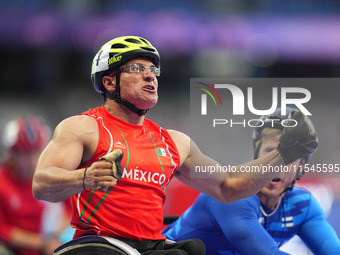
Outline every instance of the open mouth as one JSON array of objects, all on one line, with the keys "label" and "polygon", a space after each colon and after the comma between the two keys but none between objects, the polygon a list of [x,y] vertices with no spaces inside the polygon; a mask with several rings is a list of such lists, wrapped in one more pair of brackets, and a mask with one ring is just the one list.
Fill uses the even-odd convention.
[{"label": "open mouth", "polygon": [[272,178],[272,182],[278,182],[282,179],[278,178],[274,178],[273,180]]},{"label": "open mouth", "polygon": [[155,87],[151,85],[147,85],[142,88],[144,88],[148,90],[153,90],[151,91],[155,90]]}]

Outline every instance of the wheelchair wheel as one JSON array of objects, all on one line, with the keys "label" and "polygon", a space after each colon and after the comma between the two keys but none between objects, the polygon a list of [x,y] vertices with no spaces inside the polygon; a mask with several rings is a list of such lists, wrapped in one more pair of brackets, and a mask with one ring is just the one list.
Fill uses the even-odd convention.
[{"label": "wheelchair wheel", "polygon": [[54,254],[57,255],[127,255],[129,254],[123,251],[118,248],[114,247],[111,245],[99,243],[82,243],[84,244],[79,244],[68,247],[65,248]]}]

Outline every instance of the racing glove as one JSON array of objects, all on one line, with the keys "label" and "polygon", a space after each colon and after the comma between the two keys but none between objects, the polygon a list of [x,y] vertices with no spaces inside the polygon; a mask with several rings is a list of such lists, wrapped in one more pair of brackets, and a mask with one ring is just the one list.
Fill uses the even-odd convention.
[{"label": "racing glove", "polygon": [[301,111],[297,111],[292,115],[291,120],[286,120],[284,129],[280,137],[280,142],[276,149],[279,153],[282,159],[287,165],[293,162],[297,159],[302,158],[308,159],[317,149],[318,145],[318,138],[315,130],[313,125],[306,117]]},{"label": "racing glove", "polygon": [[123,151],[119,149],[116,149],[114,150],[108,154],[101,157],[99,160],[105,160],[113,163],[112,166],[113,176],[119,180],[122,176],[122,170],[121,161],[123,157]]}]

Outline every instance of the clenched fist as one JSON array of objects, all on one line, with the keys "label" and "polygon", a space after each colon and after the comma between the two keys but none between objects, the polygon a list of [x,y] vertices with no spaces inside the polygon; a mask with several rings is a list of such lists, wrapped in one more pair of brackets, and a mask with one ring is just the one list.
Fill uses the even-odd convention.
[{"label": "clenched fist", "polygon": [[[318,145],[318,137],[315,130],[313,125],[306,117],[302,112],[298,111],[291,116],[294,121],[290,120],[286,120],[293,123],[285,123],[287,124],[283,131],[281,136],[279,146],[278,144],[277,149],[281,157],[286,164],[289,164],[293,162],[297,159],[302,158],[308,159],[317,149]],[[295,120],[296,126],[293,126]]]},{"label": "clenched fist", "polygon": [[108,187],[112,187],[116,185],[117,181],[122,177],[122,170],[121,161],[123,157],[123,151],[117,149],[100,158],[99,161],[95,162],[84,172],[84,176],[83,185],[86,191],[85,187],[95,190],[106,191]]}]

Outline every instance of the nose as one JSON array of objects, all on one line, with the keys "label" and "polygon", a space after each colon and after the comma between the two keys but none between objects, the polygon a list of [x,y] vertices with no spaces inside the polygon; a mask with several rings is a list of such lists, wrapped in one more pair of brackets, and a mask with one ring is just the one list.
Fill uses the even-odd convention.
[{"label": "nose", "polygon": [[148,81],[149,82],[150,82],[156,79],[155,75],[147,68],[146,67],[143,73],[143,76],[144,80]]}]

